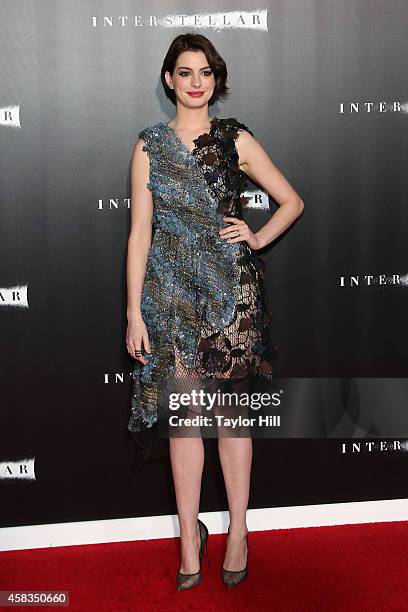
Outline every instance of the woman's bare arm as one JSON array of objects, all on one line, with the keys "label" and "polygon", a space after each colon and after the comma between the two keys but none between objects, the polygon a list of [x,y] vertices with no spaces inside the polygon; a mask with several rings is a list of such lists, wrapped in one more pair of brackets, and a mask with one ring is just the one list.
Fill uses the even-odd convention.
[{"label": "woman's bare arm", "polygon": [[152,192],[146,187],[149,180],[149,158],[147,153],[142,150],[144,143],[143,139],[139,139],[135,145],[131,162],[131,230],[128,240],[127,263],[127,315],[128,321],[141,317],[141,296],[145,277],[147,260],[152,238],[152,223],[153,207]]},{"label": "woman's bare arm", "polygon": [[239,156],[239,163],[240,169],[256,182],[268,193],[273,197],[280,207],[255,235],[257,242],[257,249],[265,246],[278,237],[304,210],[304,203],[300,196],[276,167],[263,147],[248,131],[240,130],[236,143]]}]

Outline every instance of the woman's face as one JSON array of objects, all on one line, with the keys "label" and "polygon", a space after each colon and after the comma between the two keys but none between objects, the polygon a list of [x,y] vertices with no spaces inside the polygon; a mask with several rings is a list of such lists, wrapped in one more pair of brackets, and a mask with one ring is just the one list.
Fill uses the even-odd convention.
[{"label": "woman's face", "polygon": [[172,76],[167,70],[165,77],[168,86],[174,89],[177,102],[189,107],[201,107],[206,105],[212,97],[215,85],[215,78],[212,70],[205,55],[202,51],[184,51],[177,59],[174,71]]}]

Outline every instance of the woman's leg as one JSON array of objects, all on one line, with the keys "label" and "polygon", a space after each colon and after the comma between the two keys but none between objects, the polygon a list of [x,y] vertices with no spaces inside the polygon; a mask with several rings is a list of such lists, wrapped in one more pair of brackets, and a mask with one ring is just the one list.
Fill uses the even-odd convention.
[{"label": "woman's leg", "polygon": [[219,455],[223,473],[229,506],[230,520],[229,534],[223,567],[227,570],[236,571],[242,570],[246,565],[247,552],[245,536],[247,532],[246,515],[249,497],[252,456],[252,437],[226,437],[218,436],[218,443]]},{"label": "woman's leg", "polygon": [[[180,530],[181,552],[180,572],[187,574],[199,572],[199,562],[198,557],[200,545],[200,532],[198,524],[198,518],[202,476],[204,461],[204,446],[199,426],[187,426],[173,430],[169,437],[169,444],[170,458],[174,484]],[[171,391],[184,394],[190,392],[197,386],[192,372],[184,367],[176,350],[176,372]],[[201,412],[199,407],[195,411],[191,410],[184,411],[180,415],[191,419]]]},{"label": "woman's leg", "polygon": [[201,484],[204,459],[204,448],[202,438],[183,438],[171,437],[169,441],[170,447],[170,455],[176,498],[180,529],[181,549],[181,556],[180,573],[196,573],[199,569],[198,557],[200,542],[198,519]]}]

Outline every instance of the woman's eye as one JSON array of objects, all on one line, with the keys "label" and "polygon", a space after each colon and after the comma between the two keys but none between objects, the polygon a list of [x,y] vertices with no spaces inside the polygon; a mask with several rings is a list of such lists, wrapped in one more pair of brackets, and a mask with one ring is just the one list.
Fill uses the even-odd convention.
[{"label": "woman's eye", "polygon": [[[178,74],[183,77],[191,75],[190,74],[190,72],[183,71]],[[211,76],[212,72],[213,71],[206,71],[202,73],[204,74],[203,75],[207,77]]]}]

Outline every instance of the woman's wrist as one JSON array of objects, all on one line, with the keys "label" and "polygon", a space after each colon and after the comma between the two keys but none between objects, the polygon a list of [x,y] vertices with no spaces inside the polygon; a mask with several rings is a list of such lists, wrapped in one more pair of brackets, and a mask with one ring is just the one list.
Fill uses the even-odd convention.
[{"label": "woman's wrist", "polygon": [[127,319],[128,321],[141,319],[142,318],[142,314],[140,308],[136,308],[138,309],[127,310]]},{"label": "woman's wrist", "polygon": [[257,230],[259,231],[255,233],[256,241],[257,239],[257,246],[255,250],[258,250],[265,247],[268,243],[265,240],[262,233],[261,232],[260,234],[261,230]]}]

